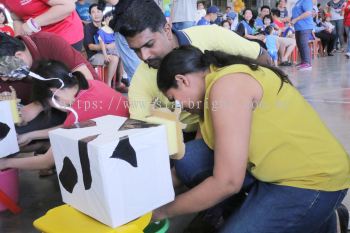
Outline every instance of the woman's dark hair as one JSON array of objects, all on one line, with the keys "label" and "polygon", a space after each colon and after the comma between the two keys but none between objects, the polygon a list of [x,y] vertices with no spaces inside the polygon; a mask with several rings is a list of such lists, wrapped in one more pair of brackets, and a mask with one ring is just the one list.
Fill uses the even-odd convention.
[{"label": "woman's dark hair", "polygon": [[[35,71],[39,75],[46,79],[57,78],[61,80],[64,84],[64,88],[70,88],[78,85],[79,90],[89,89],[88,83],[84,76],[81,72],[77,71],[71,73],[67,66],[60,62],[52,60],[46,61],[41,61]],[[33,80],[32,95],[32,100],[40,102],[43,106],[46,111],[48,111],[50,107],[49,106],[49,98],[52,98],[53,93],[49,88],[60,88],[62,84],[58,79],[51,80],[45,81],[35,79]]]},{"label": "woman's dark hair", "polygon": [[255,23],[254,17],[252,9],[248,8],[247,8],[245,9],[244,9],[243,13],[243,17],[245,15],[246,11],[251,11],[252,15],[252,17],[249,22],[248,21],[249,26],[253,28]]},{"label": "woman's dark hair", "polygon": [[113,11],[109,11],[105,13],[102,20],[104,21],[105,19],[109,17],[113,17]]},{"label": "woman's dark hair", "polygon": [[16,52],[21,51],[25,51],[25,45],[22,41],[3,32],[0,32],[0,56],[14,56]]},{"label": "woman's dark hair", "polygon": [[164,14],[160,8],[154,0],[120,0],[116,7],[115,12],[114,10],[115,25],[110,24],[111,27],[114,28],[114,31],[117,31],[126,37],[133,37],[139,33],[143,32],[144,30],[149,29],[153,32],[157,32],[161,30],[167,22]]},{"label": "woman's dark hair", "polygon": [[224,27],[222,26],[226,23],[228,23],[231,27],[231,25],[230,21],[227,20],[223,20],[220,24],[220,26]]},{"label": "woman's dark hair", "polygon": [[273,23],[273,20],[271,15],[267,15],[263,17],[263,25],[264,23],[266,18],[270,19],[270,23]]},{"label": "woman's dark hair", "polygon": [[3,23],[4,24],[8,24],[8,19],[6,15],[5,11],[1,6],[0,9],[0,15],[2,13],[4,15],[4,19],[5,19]]},{"label": "woman's dark hair", "polygon": [[266,67],[273,71],[281,80],[281,84],[279,92],[284,83],[292,84],[285,73],[279,69],[271,66],[261,64],[255,60],[246,57],[228,54],[220,51],[210,51],[206,50],[204,53],[194,46],[189,45],[185,46],[182,46],[174,50],[164,57],[158,70],[157,81],[158,88],[163,92],[165,92],[171,88],[178,88],[175,76],[179,74],[184,75],[190,73],[198,72],[207,70],[211,64],[219,68],[236,64],[241,64],[249,66],[251,70],[257,70],[261,67]]}]

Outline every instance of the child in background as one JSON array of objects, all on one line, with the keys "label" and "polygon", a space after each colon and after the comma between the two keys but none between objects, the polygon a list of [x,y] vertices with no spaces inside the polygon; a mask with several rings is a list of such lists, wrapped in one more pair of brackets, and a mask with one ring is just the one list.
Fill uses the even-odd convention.
[{"label": "child in background", "polygon": [[272,26],[268,26],[265,30],[265,35],[266,33],[265,40],[266,40],[265,42],[268,52],[272,59],[276,68],[278,65],[278,38],[275,34],[274,36],[274,30]]},{"label": "child in background", "polygon": [[[97,32],[97,34],[96,43],[100,44],[105,60],[106,63],[110,62],[110,55],[120,57],[116,46],[115,46],[111,49],[106,49],[106,44],[115,44],[116,40],[116,38],[115,33],[111,27],[109,27],[109,22],[113,19],[113,14],[111,10],[104,15],[103,20],[103,25]],[[120,71],[122,75],[115,74],[120,78],[119,78],[116,89],[121,92],[123,93],[127,92],[127,88],[124,83],[121,82],[121,77],[126,75],[123,68]],[[113,76],[108,75],[108,81],[107,83],[110,87],[113,77]]]},{"label": "child in background", "polygon": [[8,24],[8,20],[4,9],[0,7],[0,32],[2,32],[6,33],[11,36],[14,36],[15,35],[14,31],[11,27],[6,24]]},{"label": "child in background", "polygon": [[274,31],[274,35],[277,35],[278,37],[279,33],[279,27],[274,24],[273,21],[272,16],[270,15],[266,15],[265,17],[264,15],[263,22],[264,26],[262,27],[262,31],[265,32],[265,29],[270,26],[273,27]]},{"label": "child in background", "polygon": [[331,15],[330,13],[326,13],[324,16],[324,21],[322,22],[322,26],[324,26],[326,30],[330,31],[332,33],[336,32],[334,30],[335,26],[330,22],[331,20]]}]

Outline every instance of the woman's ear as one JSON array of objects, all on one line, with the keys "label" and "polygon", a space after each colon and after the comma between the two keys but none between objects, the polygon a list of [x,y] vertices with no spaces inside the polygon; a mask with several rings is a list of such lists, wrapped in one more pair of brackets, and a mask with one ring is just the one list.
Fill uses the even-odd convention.
[{"label": "woman's ear", "polygon": [[190,85],[190,81],[188,77],[184,75],[178,74],[176,76],[175,74],[175,79],[177,82],[178,86],[183,86],[188,87]]}]

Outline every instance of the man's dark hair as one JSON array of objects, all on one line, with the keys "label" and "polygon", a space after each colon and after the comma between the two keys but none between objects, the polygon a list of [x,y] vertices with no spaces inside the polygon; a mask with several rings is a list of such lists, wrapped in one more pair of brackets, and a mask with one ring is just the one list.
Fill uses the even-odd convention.
[{"label": "man's dark hair", "polygon": [[280,10],[278,9],[272,9],[271,12],[271,14],[275,16],[280,17]]},{"label": "man's dark hair", "polygon": [[271,8],[267,5],[263,5],[262,7],[261,5],[260,11],[262,11],[264,9],[269,9],[267,10],[271,11]]},{"label": "man's dark hair", "polygon": [[147,29],[149,29],[153,32],[159,31],[163,28],[167,21],[162,11],[159,7],[154,0],[120,0],[116,7],[114,18],[116,19],[114,25],[110,24],[111,27],[114,28],[114,31],[119,31],[123,36],[128,37],[133,37],[137,34],[142,32]]},{"label": "man's dark hair", "polygon": [[93,4],[91,4],[89,8],[89,14],[91,15],[92,8],[97,7],[97,9],[103,12],[104,10],[104,5],[95,3]]},{"label": "man's dark hair", "polygon": [[14,37],[8,35],[8,34],[1,32],[0,33],[0,56],[14,56],[17,51],[25,51],[25,46],[24,42]]},{"label": "man's dark hair", "polygon": [[2,13],[4,16],[4,20],[3,24],[6,24],[4,25],[8,24],[8,18],[7,17],[4,9],[0,7],[0,15]]}]

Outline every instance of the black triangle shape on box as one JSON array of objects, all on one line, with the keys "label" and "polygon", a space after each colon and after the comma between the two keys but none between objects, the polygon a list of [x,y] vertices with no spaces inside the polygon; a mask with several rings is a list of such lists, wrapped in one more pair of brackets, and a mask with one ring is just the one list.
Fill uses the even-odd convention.
[{"label": "black triangle shape on box", "polygon": [[136,153],[134,149],[130,143],[129,137],[128,136],[124,136],[119,139],[119,142],[112,155],[110,158],[114,158],[123,160],[131,165],[131,166],[136,167],[138,166],[137,161]]}]

